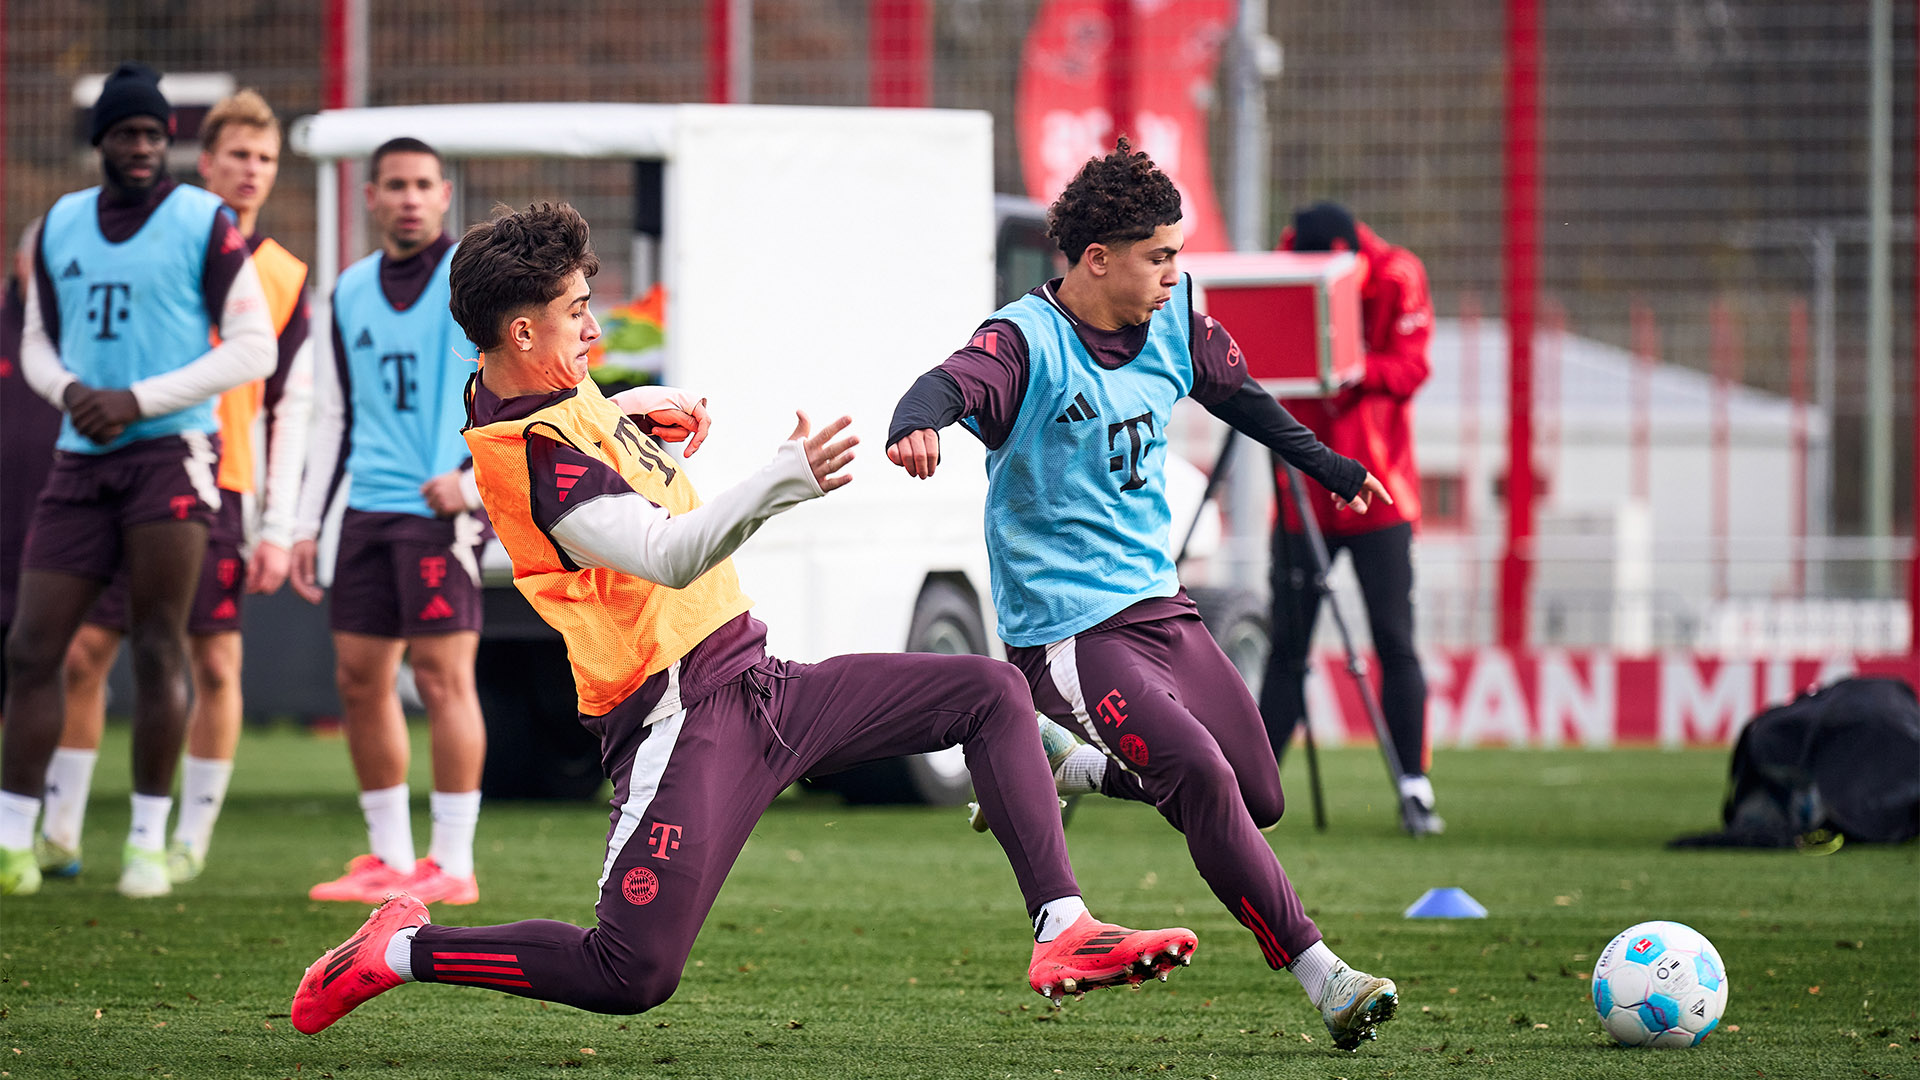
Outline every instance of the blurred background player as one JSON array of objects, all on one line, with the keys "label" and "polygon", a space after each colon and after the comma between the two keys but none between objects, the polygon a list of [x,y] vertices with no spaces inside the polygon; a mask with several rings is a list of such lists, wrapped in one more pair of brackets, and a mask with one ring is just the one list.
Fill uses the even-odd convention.
[{"label": "blurred background player", "polygon": [[[485,531],[461,429],[465,417],[462,391],[477,354],[448,312],[448,269],[455,244],[442,228],[452,195],[437,152],[419,139],[395,138],[375,150],[366,197],[382,246],[341,273],[332,300],[333,365],[316,365],[316,404],[291,569],[293,588],[312,603],[320,603],[316,537],[343,476],[349,489],[333,578],[330,620],[347,739],[369,835],[370,853],[352,858],[343,877],[314,886],[312,899],[371,902],[400,887],[428,902],[471,903],[479,898],[471,851],[479,813],[485,734],[473,671],[483,610],[478,561]],[[396,680],[405,654],[429,722],[433,775],[429,856],[415,861],[407,782],[410,748]]]},{"label": "blurred background player", "polygon": [[1327,485],[1341,503],[1361,512],[1385,490],[1361,465],[1326,448],[1253,381],[1227,328],[1191,307],[1190,283],[1176,266],[1184,240],[1180,195],[1171,180],[1122,137],[1113,153],[1087,162],[1048,211],[1048,230],[1068,260],[1068,271],[994,313],[964,348],[918,380],[899,403],[889,431],[889,458],[917,477],[931,476],[939,460],[938,430],[962,418],[988,449],[987,543],[998,630],[1041,711],[1093,744],[1050,755],[1060,795],[1094,792],[1152,803],[1186,838],[1195,866],[1227,909],[1252,931],[1268,964],[1294,973],[1341,1049],[1353,1049],[1396,1010],[1395,984],[1352,969],[1328,949],[1259,828],[1277,823],[1285,807],[1276,764],[1253,699],[1181,588],[1169,547],[1170,513],[1163,483],[1169,426],[1177,399],[1187,396]]},{"label": "blurred background player", "polygon": [[[1356,251],[1365,264],[1360,304],[1366,353],[1363,378],[1329,399],[1288,400],[1286,407],[1332,449],[1361,462],[1384,483],[1393,500],[1362,515],[1318,497],[1323,488],[1310,482],[1311,502],[1331,558],[1346,550],[1360,586],[1379,668],[1381,709],[1398,752],[1401,794],[1414,808],[1405,824],[1416,834],[1438,834],[1444,827],[1427,773],[1426,686],[1414,642],[1414,566],[1411,541],[1422,511],[1413,444],[1412,397],[1429,376],[1428,345],[1434,318],[1425,269],[1414,253],[1383,241],[1341,205],[1322,202],[1297,210],[1279,245],[1288,251]],[[1304,683],[1321,595],[1313,582],[1314,556],[1289,496],[1283,467],[1278,474],[1282,495],[1272,541],[1272,646],[1259,705],[1275,754],[1283,755],[1296,725],[1305,719]]]},{"label": "blurred background player", "polygon": [[[214,105],[201,122],[198,171],[206,186],[234,212],[258,273],[279,343],[274,374],[225,392],[216,405],[221,437],[221,509],[215,517],[189,622],[193,696],[180,789],[180,812],[167,853],[169,873],[176,884],[200,874],[228,785],[242,724],[241,592],[268,594],[279,590],[287,575],[311,403],[312,371],[306,265],[258,229],[259,214],[274,186],[280,159],[281,127],[258,92],[244,90]],[[76,635],[66,661],[66,725],[49,769],[38,851],[43,875],[70,876],[80,868],[80,843],[88,790],[105,719],[107,679],[126,629],[126,582],[121,574],[101,597]]]},{"label": "blurred background player", "polygon": [[[28,386],[19,362],[24,319],[26,282],[31,273],[40,220],[35,218],[23,232],[9,262],[4,294],[0,299],[0,641],[12,621],[22,550],[35,502],[51,467],[54,445],[60,430],[61,414]],[[0,697],[4,697],[5,665],[0,663]]]},{"label": "blurred background player", "polygon": [[962,745],[987,818],[1008,855],[1035,927],[1030,986],[1050,997],[1160,974],[1191,955],[1190,930],[1133,931],[1094,920],[1078,894],[1025,688],[1017,672],[987,657],[873,653],[799,665],[771,657],[729,556],[772,516],[844,485],[856,438],[841,438],[845,416],[812,434],[805,414],[766,467],[703,505],[685,469],[656,437],[704,437],[704,414],[675,390],[641,387],[608,402],[587,375],[589,348],[599,335],[586,280],[598,270],[585,221],[570,206],[537,205],[469,229],[454,261],[453,306],[463,328],[486,349],[480,376],[472,381],[468,434],[478,478],[525,597],[566,639],[584,725],[598,736],[616,801],[593,930],[547,919],[468,929],[427,925],[427,908],[410,896],[388,899],[357,933],[307,968],[290,1010],[297,1030],[316,1033],[367,999],[408,981],[477,985],[600,1012],[637,1014],[673,994],[697,933],[754,825],[784,788],[813,772],[830,773],[865,761]]},{"label": "blurred background player", "polygon": [[91,113],[90,134],[99,149],[104,185],[62,197],[45,216],[26,299],[21,361],[33,389],[67,411],[50,477],[34,510],[5,658],[9,670],[0,793],[0,892],[27,893],[40,887],[32,826],[64,718],[63,665],[74,634],[106,584],[125,567],[134,675],[132,824],[118,889],[131,897],[158,896],[171,890],[164,852],[165,828],[186,725],[187,621],[214,517],[221,507],[214,398],[228,389],[268,375],[274,366],[274,334],[258,275],[233,216],[213,193],[175,182],[165,170],[173,116],[153,71],[140,64],[122,64],[106,80]]}]

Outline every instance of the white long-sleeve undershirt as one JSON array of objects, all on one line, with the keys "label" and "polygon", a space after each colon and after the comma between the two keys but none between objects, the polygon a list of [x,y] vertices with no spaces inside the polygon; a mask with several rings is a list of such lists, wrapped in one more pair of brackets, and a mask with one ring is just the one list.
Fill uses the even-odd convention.
[{"label": "white long-sleeve undershirt", "polygon": [[294,541],[302,475],[306,460],[313,394],[313,337],[310,332],[295,352],[282,385],[281,394],[273,409],[261,511],[260,540],[289,549]]},{"label": "white long-sleeve undershirt", "polygon": [[295,505],[294,536],[295,541],[315,539],[320,533],[333,491],[333,478],[341,463],[346,425],[345,389],[341,383],[334,353],[334,326],[330,310],[324,320],[316,320],[308,338],[315,351],[311,368],[312,390],[303,478]]},{"label": "white long-sleeve undershirt", "polygon": [[[221,343],[180,368],[133,383],[130,387],[143,417],[164,416],[196,405],[236,386],[271,375],[277,362],[276,335],[256,269],[249,256],[229,286],[218,326]],[[21,356],[22,374],[35,392],[64,412],[64,391],[79,379],[66,367],[41,318],[37,273],[27,277]]]},{"label": "white long-sleeve undershirt", "polygon": [[783,442],[769,464],[694,510],[674,516],[637,493],[627,492],[598,496],[570,510],[551,527],[549,534],[571,560],[582,568],[607,568],[676,589],[686,587],[741,546],[769,517],[825,493],[814,478],[801,440]]}]

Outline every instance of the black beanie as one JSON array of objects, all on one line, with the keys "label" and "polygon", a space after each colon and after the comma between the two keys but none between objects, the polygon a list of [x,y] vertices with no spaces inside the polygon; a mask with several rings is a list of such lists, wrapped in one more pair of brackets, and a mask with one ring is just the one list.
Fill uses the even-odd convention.
[{"label": "black beanie", "polygon": [[133,116],[153,116],[163,122],[170,137],[174,129],[171,107],[159,89],[160,75],[145,64],[130,61],[122,63],[108,76],[92,109],[90,133],[91,144],[97,146],[107,131],[120,121]]},{"label": "black beanie", "polygon": [[1304,252],[1322,252],[1335,250],[1335,241],[1344,241],[1346,250],[1356,252],[1361,249],[1355,221],[1350,211],[1338,204],[1330,202],[1320,202],[1295,211],[1293,218],[1293,250]]}]

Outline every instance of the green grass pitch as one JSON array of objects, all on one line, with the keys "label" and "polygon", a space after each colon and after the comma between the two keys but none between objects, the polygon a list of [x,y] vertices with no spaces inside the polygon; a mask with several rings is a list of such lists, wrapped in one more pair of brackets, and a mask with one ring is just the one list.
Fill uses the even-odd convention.
[{"label": "green grass pitch", "polygon": [[[439,1077],[1094,1077],[1920,1077],[1920,847],[1849,847],[1835,854],[1664,851],[1663,840],[1715,824],[1726,753],[1459,751],[1435,762],[1448,834],[1416,843],[1397,834],[1378,757],[1360,748],[1325,753],[1332,829],[1312,831],[1300,754],[1286,765],[1293,810],[1270,839],[1334,948],[1351,962],[1399,981],[1402,1015],[1357,1054],[1336,1053],[1292,977],[1274,973],[1194,873],[1180,838],[1147,807],[1086,799],[1067,832],[1081,881],[1096,914],[1136,926],[1186,924],[1201,936],[1195,965],[1138,992],[1100,991],[1055,1013],[1023,985],[1030,944],[1013,879],[994,841],[967,831],[961,810],[846,807],[824,796],[787,796],[764,819],[721,895],[674,999],[643,1017],[605,1017],[467,988],[408,985],[375,1000],[316,1038],[290,1029],[288,1001],[303,966],[359,924],[363,908],[306,902],[304,891],[364,844],[343,744],[284,729],[249,732],[206,876],[162,901],[128,902],[113,891],[126,816],[126,729],[110,729],[86,837],[86,873],[0,908],[0,1078]],[[1584,979],[1600,946],[1631,923],[1652,917],[1686,921],[1713,939],[1730,969],[1731,1001],[1720,1031],[1691,1051],[1621,1050],[1600,1035]],[[588,922],[606,817],[599,805],[500,803],[485,807],[478,846],[483,903],[434,912],[450,924],[549,917]],[[1484,921],[1405,920],[1399,913],[1428,886],[1462,885],[1492,912]],[[416,742],[414,791],[427,789],[424,746]]]}]

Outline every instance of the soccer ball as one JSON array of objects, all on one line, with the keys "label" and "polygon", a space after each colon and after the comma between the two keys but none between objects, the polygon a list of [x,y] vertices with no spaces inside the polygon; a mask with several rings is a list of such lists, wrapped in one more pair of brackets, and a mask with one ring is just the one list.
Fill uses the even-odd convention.
[{"label": "soccer ball", "polygon": [[1676,922],[1652,921],[1634,925],[1615,937],[1600,954],[1592,974],[1592,1001],[1606,1031],[1621,1045],[1683,1048],[1695,1045],[1715,1029],[1724,1013],[1729,990],[1725,966],[1710,940],[1691,927]]}]

